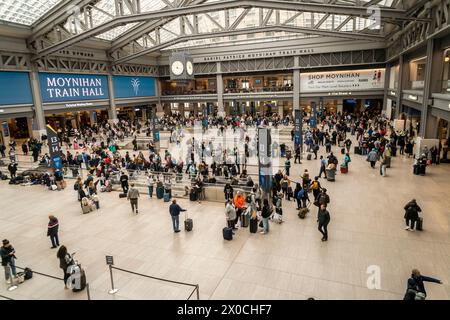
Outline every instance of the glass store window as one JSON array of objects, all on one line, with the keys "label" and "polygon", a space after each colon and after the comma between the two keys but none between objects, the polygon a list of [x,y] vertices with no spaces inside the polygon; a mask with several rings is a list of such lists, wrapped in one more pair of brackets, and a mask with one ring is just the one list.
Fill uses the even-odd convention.
[{"label": "glass store window", "polygon": [[410,61],[409,65],[410,73],[410,89],[417,90],[424,89],[425,71],[426,61],[427,57],[424,57]]},{"label": "glass store window", "polygon": [[398,89],[399,70],[399,65],[397,65],[390,68],[390,77],[389,88],[392,89]]}]

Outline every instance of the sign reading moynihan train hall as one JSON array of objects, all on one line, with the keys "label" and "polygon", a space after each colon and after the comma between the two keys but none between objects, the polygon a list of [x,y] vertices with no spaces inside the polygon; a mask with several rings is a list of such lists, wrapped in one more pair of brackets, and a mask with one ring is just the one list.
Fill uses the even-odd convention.
[{"label": "sign reading moynihan train hall", "polygon": [[73,74],[51,73],[39,73],[39,79],[41,91],[41,96],[44,103],[55,102],[90,100],[108,99],[109,95],[108,87],[107,76],[103,75]]}]

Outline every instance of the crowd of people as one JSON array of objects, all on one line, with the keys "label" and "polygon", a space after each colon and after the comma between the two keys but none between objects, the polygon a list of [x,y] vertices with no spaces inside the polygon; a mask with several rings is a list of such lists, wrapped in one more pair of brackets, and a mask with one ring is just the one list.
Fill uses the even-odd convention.
[{"label": "crowd of people", "polygon": [[[136,121],[120,121],[115,124],[105,123],[75,130],[58,130],[58,136],[67,149],[62,155],[63,170],[71,170],[75,179],[74,188],[83,213],[88,213],[100,209],[99,192],[112,192],[114,183],[120,185],[122,192],[130,203],[132,212],[139,214],[138,204],[140,192],[133,180],[140,175],[145,176],[149,199],[153,197],[155,190],[159,199],[159,189],[173,202],[168,206],[174,233],[180,233],[179,215],[185,211],[172,196],[172,183],[180,182],[186,174],[192,183],[185,193],[192,196],[191,200],[205,200],[205,189],[209,183],[223,182],[225,225],[235,235],[237,229],[250,226],[250,232],[255,232],[252,226],[259,225],[261,234],[269,234],[271,223],[283,223],[284,201],[296,201],[297,211],[311,210],[311,205],[317,208],[317,228],[324,242],[329,241],[328,226],[331,220],[330,208],[331,198],[321,180],[323,174],[328,181],[333,181],[338,164],[342,162],[341,168],[349,169],[351,148],[355,140],[354,153],[365,156],[373,169],[380,161],[380,175],[385,176],[391,158],[399,154],[413,155],[414,138],[407,133],[394,131],[388,120],[382,116],[370,117],[365,113],[354,115],[321,115],[316,128],[308,128],[304,133],[303,140],[308,159],[320,161],[320,169],[317,175],[312,175],[306,168],[302,175],[295,177],[291,170],[292,154],[283,152],[286,159],[283,167],[271,177],[271,188],[266,190],[255,182],[246,169],[250,157],[257,154],[257,136],[250,136],[247,129],[267,125],[291,125],[293,119],[277,117],[209,117],[205,119],[198,117],[183,118],[179,115],[165,116],[158,120],[158,128],[170,131],[170,144],[179,146],[185,135],[185,129],[200,122],[204,130],[218,129],[219,135],[230,129],[240,134],[243,147],[230,149],[194,138],[188,142],[187,157],[175,160],[168,149],[162,156],[151,141],[147,144],[148,156],[138,150],[137,137],[141,132],[151,137],[151,125],[149,121],[143,124]],[[65,284],[69,275],[66,270],[73,260],[65,246],[60,246],[58,235],[59,220],[50,214],[47,234],[50,238],[53,248],[59,248],[57,255],[64,273]],[[433,278],[422,276],[418,270],[413,270],[404,299],[418,299],[426,297],[423,281],[441,282]],[[2,264],[5,268],[5,277],[10,283],[15,275],[15,250],[6,238],[1,249]],[[405,205],[406,230],[415,230],[419,224],[421,209],[415,199]],[[31,152],[35,162],[39,157],[44,139],[40,142],[32,138],[22,144],[22,153],[26,155]],[[43,179],[45,185],[56,185],[58,191],[66,188],[63,171],[55,170],[54,174],[48,174]],[[11,139],[9,155],[13,157],[8,168],[12,178],[16,177],[16,143]],[[423,152],[426,159],[438,164],[438,148],[434,147]],[[291,144],[295,154],[294,165],[303,160],[301,147]],[[132,138],[133,151],[123,149],[118,145],[126,138]],[[332,152],[332,145],[341,148],[342,161]],[[40,161],[51,168],[50,157],[45,153]],[[4,157],[5,149],[0,145],[0,151]],[[81,174],[84,170],[88,176],[84,179]],[[291,137],[294,142],[295,132],[291,131]],[[321,148],[325,148],[325,153],[320,155]],[[207,157],[213,158],[208,164]]]}]

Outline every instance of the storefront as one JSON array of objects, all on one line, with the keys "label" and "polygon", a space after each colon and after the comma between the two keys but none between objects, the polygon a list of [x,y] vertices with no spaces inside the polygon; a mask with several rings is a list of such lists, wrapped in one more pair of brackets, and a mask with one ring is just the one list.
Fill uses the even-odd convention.
[{"label": "storefront", "polygon": [[175,81],[167,79],[160,80],[161,88],[161,92],[163,96],[178,95],[201,94],[215,94],[217,91],[217,81],[215,77],[213,78],[195,78],[194,80],[182,81]]},{"label": "storefront", "polygon": [[29,76],[28,72],[18,72],[7,71],[3,72],[0,72],[0,122],[1,126],[0,135],[0,143],[7,144],[11,138],[18,139],[25,139],[31,137],[32,133],[33,102]]},{"label": "storefront", "polygon": [[227,76],[223,77],[224,85],[224,89],[225,93],[237,93],[260,92],[269,92],[288,91],[292,91],[293,87],[293,77],[291,73],[287,74],[275,74],[253,75],[231,76]]}]

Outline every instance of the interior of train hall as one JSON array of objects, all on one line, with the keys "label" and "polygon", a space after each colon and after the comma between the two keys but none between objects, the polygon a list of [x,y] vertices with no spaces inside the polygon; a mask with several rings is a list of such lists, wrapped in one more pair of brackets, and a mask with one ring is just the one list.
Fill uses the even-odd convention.
[{"label": "interior of train hall", "polygon": [[450,176],[449,153],[450,109],[450,0],[12,0],[0,0],[0,231],[2,268],[0,300],[446,300],[450,300]]}]

